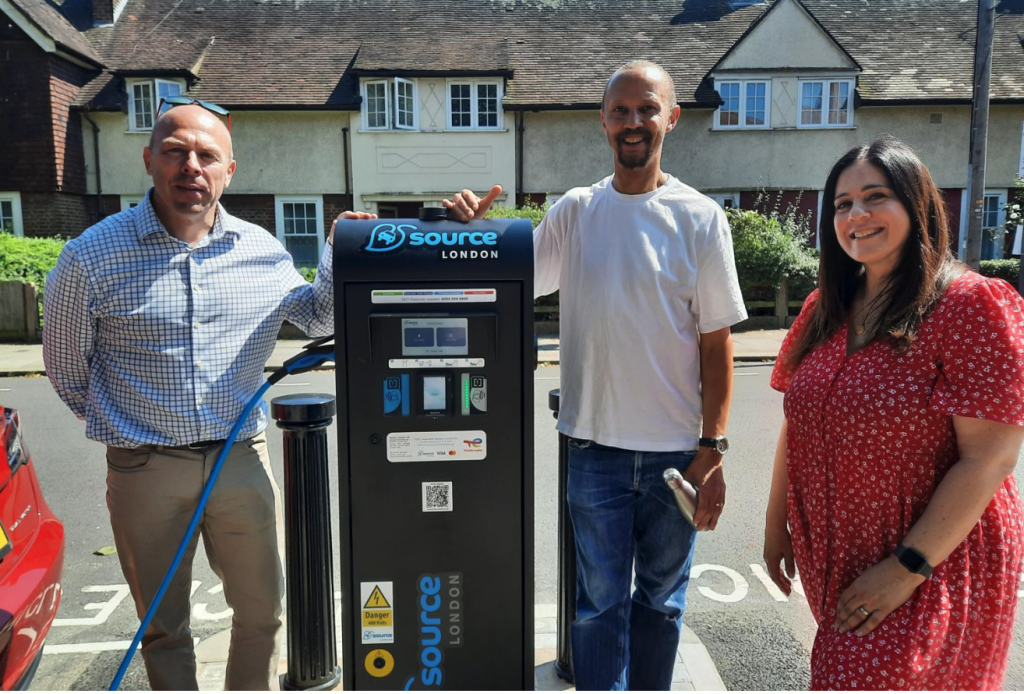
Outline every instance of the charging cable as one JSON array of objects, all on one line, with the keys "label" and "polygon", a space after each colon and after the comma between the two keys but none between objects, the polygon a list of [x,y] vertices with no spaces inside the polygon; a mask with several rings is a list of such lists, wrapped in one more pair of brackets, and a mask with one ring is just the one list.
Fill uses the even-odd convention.
[{"label": "charging cable", "polygon": [[210,495],[217,481],[221,468],[249,414],[262,400],[263,396],[269,388],[287,376],[311,370],[327,361],[335,361],[335,345],[325,344],[334,340],[333,334],[319,339],[305,346],[303,351],[286,361],[281,368],[273,372],[246,405],[227,438],[211,472],[190,523],[167,572],[147,611],[135,636],[110,686],[109,691],[117,691],[136,651],[177,570],[202,516]]}]

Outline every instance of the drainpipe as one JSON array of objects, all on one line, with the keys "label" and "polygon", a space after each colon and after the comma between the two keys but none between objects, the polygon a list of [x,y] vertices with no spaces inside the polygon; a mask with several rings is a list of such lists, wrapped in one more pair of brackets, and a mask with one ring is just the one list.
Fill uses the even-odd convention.
[{"label": "drainpipe", "polygon": [[517,130],[516,134],[517,138],[516,153],[516,179],[517,197],[525,202],[525,193],[523,189],[523,153],[525,126],[525,111],[519,111],[517,114]]},{"label": "drainpipe", "polygon": [[346,192],[351,197],[350,207],[355,210],[355,202],[350,179],[349,151],[348,149],[349,127],[342,127],[343,137],[343,148],[344,170],[344,176]]},{"label": "drainpipe", "polygon": [[97,222],[103,218],[102,205],[102,198],[101,175],[99,145],[98,141],[100,131],[95,121],[91,118],[87,112],[83,111],[81,113],[84,119],[91,124],[93,133],[96,186],[97,216]]}]

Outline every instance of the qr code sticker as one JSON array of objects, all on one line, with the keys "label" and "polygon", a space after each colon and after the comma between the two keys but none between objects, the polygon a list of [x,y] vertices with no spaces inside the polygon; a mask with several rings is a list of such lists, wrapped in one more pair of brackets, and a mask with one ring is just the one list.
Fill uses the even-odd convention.
[{"label": "qr code sticker", "polygon": [[422,485],[422,503],[424,512],[451,512],[453,509],[452,488],[453,488],[452,482],[424,482]]}]

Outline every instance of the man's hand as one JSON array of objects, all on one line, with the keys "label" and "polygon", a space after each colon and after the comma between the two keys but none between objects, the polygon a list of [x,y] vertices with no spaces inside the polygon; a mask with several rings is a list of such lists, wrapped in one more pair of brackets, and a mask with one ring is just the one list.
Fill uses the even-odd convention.
[{"label": "man's hand", "polygon": [[336,226],[338,221],[344,219],[355,219],[368,220],[377,219],[377,215],[375,214],[364,212],[344,211],[332,222],[332,226],[328,238],[329,243],[333,246],[333,238]]},{"label": "man's hand", "polygon": [[477,194],[465,188],[461,193],[457,193],[453,196],[453,200],[444,199],[441,204],[449,210],[449,217],[462,222],[467,222],[475,218],[483,218],[497,197],[504,191],[500,185],[495,184],[483,199],[478,198]]},{"label": "man's hand", "polygon": [[726,488],[722,465],[722,456],[711,448],[701,447],[692,462],[683,473],[683,477],[698,489],[698,506],[693,519],[698,531],[715,529],[719,518],[724,508]]}]

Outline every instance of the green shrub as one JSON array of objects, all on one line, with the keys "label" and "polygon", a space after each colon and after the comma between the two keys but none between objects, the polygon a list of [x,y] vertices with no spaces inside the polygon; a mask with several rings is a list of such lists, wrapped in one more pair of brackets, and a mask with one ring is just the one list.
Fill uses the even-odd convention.
[{"label": "green shrub", "polygon": [[493,206],[485,216],[485,219],[530,219],[535,229],[539,224],[550,206],[546,203],[542,205],[528,203],[521,207],[513,207]]},{"label": "green shrub", "polygon": [[303,276],[306,281],[312,283],[316,277],[317,271],[316,267],[301,267],[297,269],[299,273]]},{"label": "green shrub", "polygon": [[982,260],[980,263],[980,274],[985,276],[1003,279],[1016,287],[1019,283],[1021,258],[1008,258],[1010,259],[990,260]]},{"label": "green shrub", "polygon": [[790,214],[771,213],[766,215],[755,211],[728,209],[727,214],[732,232],[737,271],[745,296],[778,287],[784,276],[795,277],[797,284],[804,283],[816,274],[817,260],[813,250],[806,244],[811,232],[805,222]]},{"label": "green shrub", "polygon": [[60,238],[20,238],[7,233],[0,233],[0,281],[12,281],[33,282],[42,292],[48,274],[54,268],[65,241]]}]

